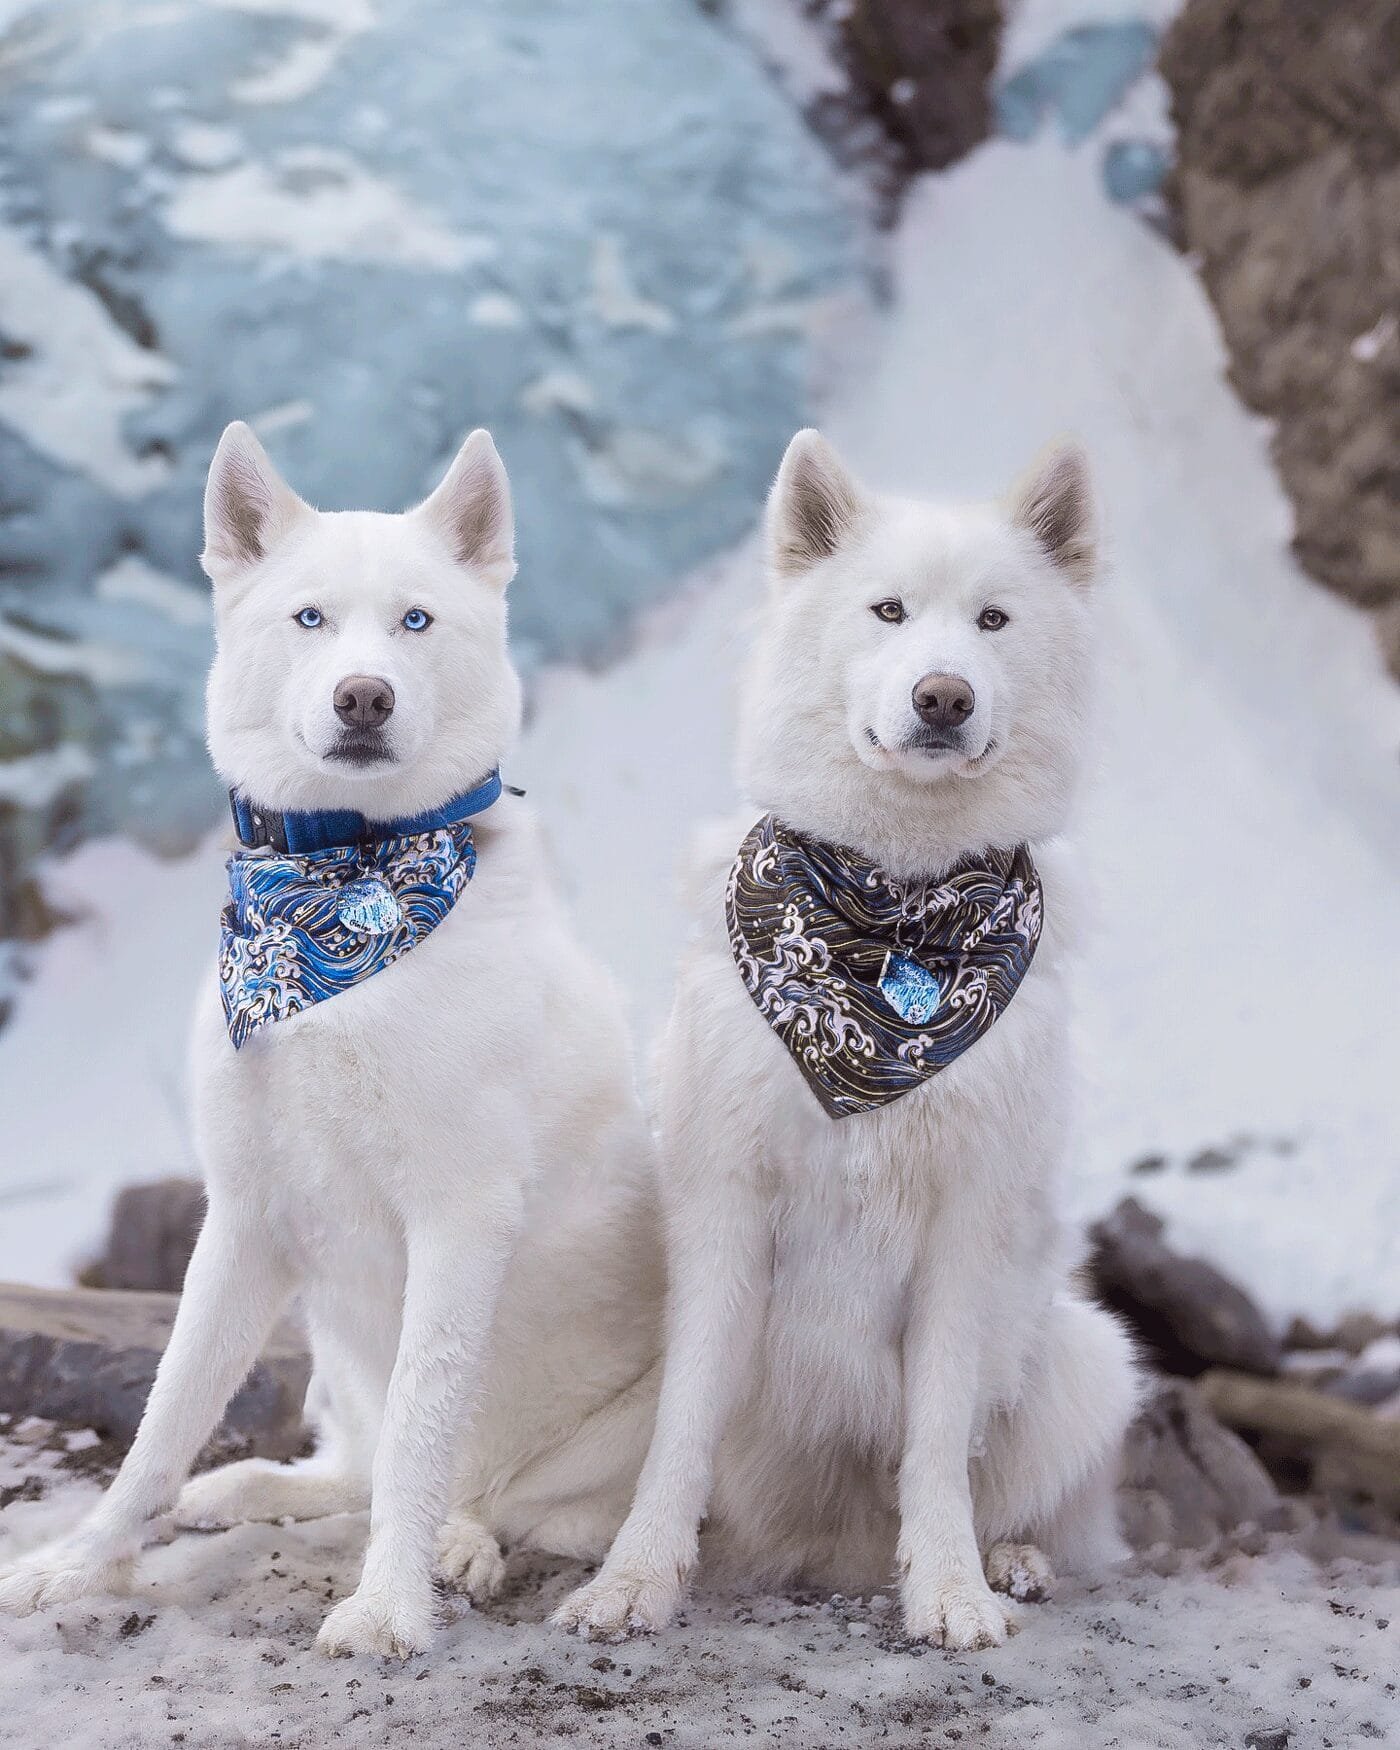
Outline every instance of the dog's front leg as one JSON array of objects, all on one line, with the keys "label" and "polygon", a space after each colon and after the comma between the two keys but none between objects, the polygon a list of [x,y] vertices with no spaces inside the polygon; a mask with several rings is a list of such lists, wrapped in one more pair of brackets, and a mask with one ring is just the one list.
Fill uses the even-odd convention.
[{"label": "dog's front leg", "polygon": [[23,1615],[43,1605],[124,1588],[140,1546],[142,1528],[150,1518],[170,1507],[196,1456],[252,1364],[292,1289],[292,1274],[259,1221],[237,1204],[213,1200],[191,1260],[173,1329],[159,1367],[136,1438],[107,1494],[84,1522],[65,1539],[34,1552],[0,1575],[0,1611]]},{"label": "dog's front leg", "polygon": [[899,1480],[900,1532],[898,1554],[906,1631],[910,1636],[955,1650],[1001,1645],[1010,1627],[1007,1611],[985,1580],[974,1524],[969,1465],[980,1369],[980,1348],[987,1321],[985,1252],[971,1239],[988,1217],[985,1212],[944,1209],[915,1283],[903,1354],[905,1437]]},{"label": "dog's front leg", "polygon": [[666,1201],[668,1289],[666,1355],[655,1429],[631,1510],[596,1578],[570,1595],[553,1615],[557,1626],[608,1636],[661,1628],[672,1618],[697,1555],[699,1525],[709,1502],[715,1453],[730,1412],[748,1385],[770,1271],[770,1237],[765,1203],[747,1170],[752,1155],[734,1135],[715,1136],[705,1124],[689,1128],[679,1186],[669,1185]]},{"label": "dog's front leg", "polygon": [[523,1207],[522,1176],[451,1211],[424,1210],[408,1223],[407,1272],[401,1333],[373,1466],[370,1538],[359,1586],[325,1619],[316,1644],[325,1653],[407,1657],[427,1647],[435,1621],[434,1559],[503,1278],[520,1229]]}]

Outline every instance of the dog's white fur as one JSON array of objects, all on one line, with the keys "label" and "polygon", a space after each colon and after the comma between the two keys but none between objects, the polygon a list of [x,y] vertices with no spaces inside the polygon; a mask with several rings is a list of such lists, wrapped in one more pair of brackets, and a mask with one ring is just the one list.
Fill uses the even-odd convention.
[{"label": "dog's white fur", "polygon": [[[561,1625],[604,1634],[659,1627],[672,1616],[697,1557],[700,1520],[723,1567],[779,1581],[799,1576],[855,1591],[899,1571],[908,1634],[954,1648],[1000,1643],[1010,1616],[987,1582],[1019,1597],[1043,1590],[1051,1567],[1093,1568],[1120,1553],[1112,1499],[1121,1437],[1137,1397],[1133,1358],[1119,1326],[1077,1293],[1055,1203],[1070,1083],[1065,982],[1070,890],[1058,845],[1086,733],[1092,649],[1093,513],[1085,460],[1073,447],[1055,450],[1004,503],[947,509],[868,496],[816,432],[792,441],[768,513],[770,595],[741,707],[741,774],[750,800],[806,834],[852,847],[899,877],[936,875],[969,851],[1030,841],[1042,876],[1047,920],[1036,957],[1014,1001],[988,1034],[944,1071],[894,1103],[836,1122],[827,1118],[739,980],[726,937],[722,895],[730,861],[752,815],[725,834],[699,886],[700,934],[683,967],[661,1060],[661,1187],[670,1280],[665,1371],[655,1434],[632,1508],[601,1572],[556,1612]],[[972,683],[977,702],[951,749],[930,751],[910,694],[921,676],[953,672]],[[886,598],[903,603],[904,623],[885,623],[870,610]],[[1001,630],[978,627],[989,606],[1010,617]]]},{"label": "dog's white fur", "polygon": [[[655,1400],[661,1288],[649,1140],[634,1095],[620,1005],[607,978],[578,948],[547,884],[538,830],[524,804],[508,796],[476,822],[477,873],[451,913],[406,959],[360,985],[261,1031],[235,1053],[212,977],[197,1012],[193,1056],[196,1130],[210,1201],[175,1326],[134,1445],[108,1495],[70,1539],[28,1557],[0,1578],[0,1609],[18,1613],[125,1583],[146,1521],[171,1506],[192,1462],[284,1306],[300,1293],[315,1364],[307,1405],[320,1434],[315,1456],[286,1467],[252,1459],[197,1477],[179,1496],[177,1519],[200,1527],[371,1508],[369,1545],[358,1589],[331,1612],[317,1643],[328,1651],[405,1655],[427,1644],[434,1619],[433,1561],[478,1596],[500,1583],[500,1537],[565,1554],[600,1557],[623,1516],[648,1439]],[[282,482],[246,425],[226,431],[209,474],[204,562],[214,584],[218,648],[208,687],[209,747],[223,778],[269,809],[354,808],[378,820],[422,811],[470,788],[505,757],[518,728],[521,691],[506,652],[505,587],[514,569],[509,485],[488,434],[473,432],[433,496],[406,515],[315,513]],[[334,687],[353,673],[388,678],[397,703],[382,733],[387,757],[365,766],[338,760]],[[411,606],[434,616],[425,632],[401,626]],[[294,617],[310,605],[323,623],[307,630]]]}]

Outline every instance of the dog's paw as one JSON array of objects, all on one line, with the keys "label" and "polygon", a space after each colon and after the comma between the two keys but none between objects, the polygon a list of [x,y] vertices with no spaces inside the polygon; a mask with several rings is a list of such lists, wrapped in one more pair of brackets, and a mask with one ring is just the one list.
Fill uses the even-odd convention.
[{"label": "dog's paw", "polygon": [[606,1567],[595,1579],[574,1591],[555,1611],[550,1619],[555,1626],[590,1639],[621,1639],[630,1634],[654,1632],[669,1625],[681,1600],[681,1579],[674,1573],[607,1572]]},{"label": "dog's paw", "polygon": [[988,1552],[985,1565],[986,1577],[991,1587],[1019,1602],[1039,1602],[1048,1597],[1053,1587],[1055,1578],[1050,1562],[1035,1545],[1003,1542],[993,1545]]},{"label": "dog's paw", "polygon": [[78,1541],[48,1545],[0,1571],[0,1615],[25,1616],[47,1606],[61,1604],[89,1596],[122,1592],[129,1582],[134,1561],[133,1556],[101,1557]]},{"label": "dog's paw", "polygon": [[909,1637],[951,1650],[962,1651],[984,1649],[1003,1644],[1014,1623],[1006,1606],[995,1596],[980,1574],[952,1577],[916,1589],[906,1585],[903,1602],[905,1629]]},{"label": "dog's paw", "polygon": [[425,1651],[432,1640],[435,1624],[431,1601],[404,1598],[391,1592],[370,1591],[362,1587],[331,1610],[317,1637],[316,1648],[330,1657],[368,1656],[403,1660]]},{"label": "dog's paw", "polygon": [[467,1594],[474,1603],[484,1602],[498,1594],[504,1580],[506,1565],[498,1542],[477,1520],[466,1514],[454,1514],[448,1519],[439,1538],[437,1564],[440,1577],[456,1589]]},{"label": "dog's paw", "polygon": [[188,1481],[180,1493],[173,1512],[174,1523],[182,1530],[216,1531],[259,1518],[257,1494],[259,1461],[253,1460],[232,1464],[207,1472]]}]

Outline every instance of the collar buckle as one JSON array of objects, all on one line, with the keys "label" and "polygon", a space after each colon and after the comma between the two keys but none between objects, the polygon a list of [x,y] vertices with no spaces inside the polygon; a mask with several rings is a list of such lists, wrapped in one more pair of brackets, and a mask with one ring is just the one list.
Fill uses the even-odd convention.
[{"label": "collar buckle", "polygon": [[248,849],[267,847],[286,853],[287,845],[284,820],[281,812],[255,807],[234,790],[230,790],[229,799],[236,832],[241,843]]}]

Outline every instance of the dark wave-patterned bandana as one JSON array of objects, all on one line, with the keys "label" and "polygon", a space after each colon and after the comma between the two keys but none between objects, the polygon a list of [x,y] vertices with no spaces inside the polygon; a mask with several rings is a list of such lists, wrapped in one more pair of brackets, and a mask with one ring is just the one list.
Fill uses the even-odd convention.
[{"label": "dark wave-patterned bandana", "polygon": [[827,1114],[834,1119],[870,1110],[906,1094],[957,1058],[987,1031],[1011,1001],[1034,955],[1041,928],[1041,885],[1028,849],[992,850],[967,859],[933,881],[899,881],[848,849],[805,838],[766,814],[743,841],[729,879],[725,902],[730,942],[741,976],[759,1011],[781,1040]]},{"label": "dark wave-patterned bandana", "polygon": [[472,877],[476,860],[471,825],[463,821],[431,831],[298,855],[236,854],[228,860],[229,898],[222,913],[219,973],[225,1015],[234,1047],[240,1047],[257,1028],[295,1014],[348,989],[393,964],[423,940],[446,917]]}]

